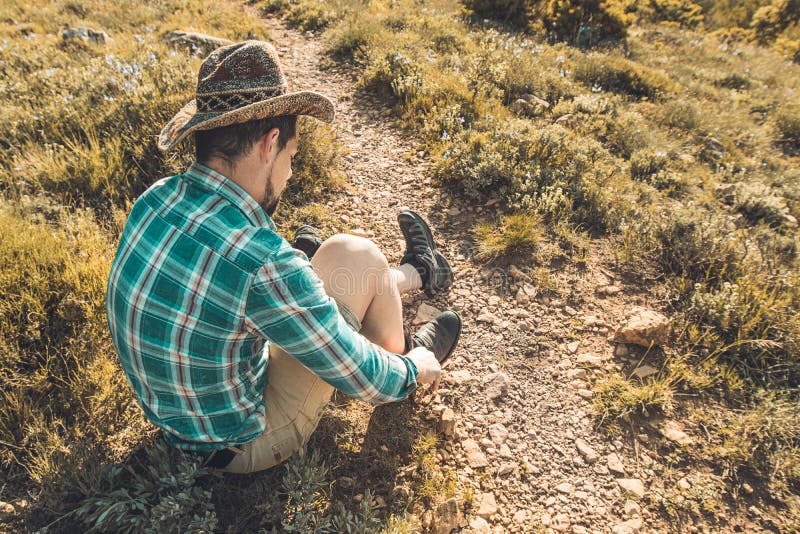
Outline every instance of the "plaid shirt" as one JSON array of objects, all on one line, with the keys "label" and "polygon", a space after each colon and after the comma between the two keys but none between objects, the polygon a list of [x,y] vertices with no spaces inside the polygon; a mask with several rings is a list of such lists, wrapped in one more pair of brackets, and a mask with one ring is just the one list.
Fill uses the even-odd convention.
[{"label": "plaid shirt", "polygon": [[416,387],[417,368],[407,358],[387,352],[354,331],[344,320],[305,255],[292,248],[278,233],[267,213],[238,185],[204,165],[195,163],[183,174],[159,180],[137,200],[127,220],[111,270],[107,294],[107,314],[110,329],[123,369],[148,419],[165,431],[168,442],[185,449],[206,450],[245,443],[262,434],[266,409],[263,393],[268,377],[268,342],[273,342],[335,388],[351,396],[376,404],[401,400]]}]

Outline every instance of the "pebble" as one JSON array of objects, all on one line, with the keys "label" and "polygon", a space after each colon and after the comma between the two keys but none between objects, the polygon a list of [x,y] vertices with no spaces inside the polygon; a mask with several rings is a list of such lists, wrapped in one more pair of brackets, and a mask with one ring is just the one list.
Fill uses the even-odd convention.
[{"label": "pebble", "polygon": [[478,443],[471,439],[467,439],[462,442],[462,447],[464,450],[468,464],[473,469],[486,467],[488,465],[488,461],[484,453],[482,452]]},{"label": "pebble", "polygon": [[4,515],[12,514],[16,511],[13,505],[9,503],[2,501],[0,501],[0,514],[6,514]]},{"label": "pebble", "polygon": [[566,482],[559,484],[555,489],[560,493],[570,495],[574,493],[574,485],[568,482]]},{"label": "pebble", "polygon": [[452,409],[448,407],[442,411],[439,423],[439,431],[448,439],[452,439],[455,434],[455,415]]},{"label": "pebble", "polygon": [[505,373],[499,372],[488,374],[483,380],[484,389],[486,396],[490,399],[495,400],[503,396],[507,393],[509,386],[509,378]]},{"label": "pebble", "polygon": [[607,458],[607,464],[609,471],[615,474],[620,475],[625,475],[625,471],[624,466],[618,455],[615,453],[610,453]]},{"label": "pebble", "polygon": [[583,458],[587,463],[591,464],[597,461],[598,455],[595,451],[584,439],[578,438],[575,442],[576,447]]},{"label": "pebble", "polygon": [[641,500],[645,494],[645,490],[642,481],[638,479],[617,479],[619,486],[622,490],[632,494]]},{"label": "pebble", "polygon": [[475,517],[470,520],[469,526],[473,534],[490,534],[491,528],[488,522],[484,518],[480,517]]},{"label": "pebble", "polygon": [[601,366],[602,362],[602,358],[598,355],[590,353],[583,353],[577,356],[577,364],[584,364],[597,367]]},{"label": "pebble", "polygon": [[485,519],[489,519],[489,518],[497,513],[498,509],[494,493],[484,493],[481,497],[479,507],[477,513],[478,516]]},{"label": "pebble", "polygon": [[493,443],[497,445],[502,445],[508,439],[509,433],[508,429],[501,423],[495,423],[489,426],[489,435]]},{"label": "pebble", "polygon": [[634,518],[618,524],[612,528],[612,534],[635,534],[639,532],[642,526],[642,521],[638,518]]}]

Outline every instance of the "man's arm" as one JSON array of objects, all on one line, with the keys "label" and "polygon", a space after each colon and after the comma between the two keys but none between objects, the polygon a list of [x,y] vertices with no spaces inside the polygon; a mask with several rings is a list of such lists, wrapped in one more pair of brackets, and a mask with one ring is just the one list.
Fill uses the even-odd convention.
[{"label": "man's arm", "polygon": [[307,260],[297,251],[284,242],[280,249],[255,273],[248,293],[245,314],[250,329],[279,346],[328,383],[348,395],[376,404],[401,400],[417,387],[417,367],[410,359],[389,352],[368,340],[351,328],[338,312],[335,301],[325,293],[323,284]]}]

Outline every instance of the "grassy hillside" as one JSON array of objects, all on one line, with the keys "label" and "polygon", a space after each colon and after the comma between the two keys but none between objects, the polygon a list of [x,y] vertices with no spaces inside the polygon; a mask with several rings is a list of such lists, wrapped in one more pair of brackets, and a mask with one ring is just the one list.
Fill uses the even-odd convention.
[{"label": "grassy hillside", "polygon": [[[572,2],[573,10],[560,13],[557,2],[425,2],[329,2],[268,0],[258,5],[303,29],[324,30],[331,60],[356,65],[364,91],[381,93],[391,104],[400,124],[417,134],[435,159],[435,176],[459,204],[500,200],[498,218],[476,223],[475,236],[484,260],[548,265],[545,242],[558,243],[559,254],[581,262],[589,243],[606,247],[629,282],[667,291],[675,329],[669,347],[650,351],[661,371],[645,381],[620,376],[600,385],[596,408],[598,425],[605,426],[654,413],[678,414],[706,429],[715,447],[680,451],[682,461],[705,465],[721,476],[732,494],[741,494],[742,484],[778,501],[796,526],[800,485],[800,436],[798,398],[800,324],[797,219],[800,214],[800,106],[800,68],[791,54],[752,45],[759,38],[730,31],[706,33],[719,27],[751,27],[762,6],[752,5],[737,19],[726,19],[722,7],[676,2]],[[691,496],[678,508],[664,495],[667,513],[704,512],[702,499]],[[762,43],[796,37],[796,28],[789,22]],[[783,13],[797,8],[792,3],[779,5]],[[697,20],[680,18],[691,9]]]}]

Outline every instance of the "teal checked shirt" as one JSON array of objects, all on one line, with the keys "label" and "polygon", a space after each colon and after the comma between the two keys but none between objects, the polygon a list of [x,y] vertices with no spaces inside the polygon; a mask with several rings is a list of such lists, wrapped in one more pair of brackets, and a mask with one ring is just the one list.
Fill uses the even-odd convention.
[{"label": "teal checked shirt", "polygon": [[195,162],[185,173],[157,181],[137,200],[124,227],[108,281],[107,312],[110,331],[124,371],[147,418],[163,430],[169,443],[187,450],[208,450],[246,443],[263,433],[266,409],[262,393],[269,378],[268,343],[275,343],[328,383],[348,395],[376,404],[404,399],[416,386],[417,367],[404,356],[393,354],[368,341],[346,323],[304,254],[292,248],[278,233],[268,214],[240,186],[204,165]]}]

